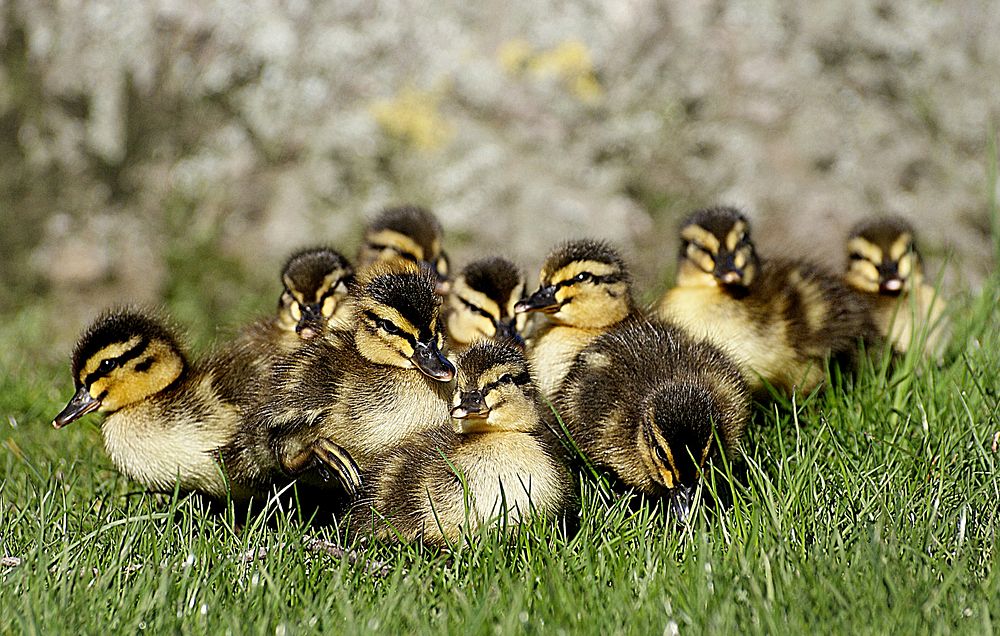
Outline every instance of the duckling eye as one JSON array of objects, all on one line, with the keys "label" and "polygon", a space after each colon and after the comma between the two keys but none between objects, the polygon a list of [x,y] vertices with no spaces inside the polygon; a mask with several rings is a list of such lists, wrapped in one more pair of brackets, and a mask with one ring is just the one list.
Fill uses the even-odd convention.
[{"label": "duckling eye", "polygon": [[850,260],[864,260],[864,256],[861,253],[857,252],[851,252],[849,255]]},{"label": "duckling eye", "polygon": [[587,281],[592,279],[592,275],[588,272],[581,272],[574,277],[574,280],[581,282]]},{"label": "duckling eye", "polygon": [[377,327],[382,330],[391,335],[402,335],[402,330],[390,321],[382,318],[378,318],[375,322]]},{"label": "duckling eye", "polygon": [[503,374],[498,380],[499,383],[512,383],[513,379],[510,374]]},{"label": "duckling eye", "polygon": [[661,446],[657,445],[655,447],[655,453],[658,459],[665,464],[669,461],[665,452]]},{"label": "duckling eye", "polygon": [[110,358],[102,360],[98,367],[98,371],[105,373],[109,372],[115,368],[116,368],[117,364],[116,360]]}]

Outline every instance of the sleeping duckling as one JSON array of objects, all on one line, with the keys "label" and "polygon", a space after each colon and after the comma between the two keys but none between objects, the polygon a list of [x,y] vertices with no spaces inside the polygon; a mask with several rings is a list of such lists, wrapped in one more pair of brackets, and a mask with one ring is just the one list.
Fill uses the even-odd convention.
[{"label": "sleeping duckling", "polygon": [[443,334],[439,317],[441,300],[435,293],[435,280],[431,274],[408,263],[374,264],[359,275],[351,294],[355,315],[352,331],[330,331],[303,344],[299,349],[276,364],[270,381],[274,388],[255,414],[246,445],[256,445],[257,451],[246,470],[276,471],[275,457],[285,466],[304,468],[315,465],[338,472],[334,461],[328,461],[329,444],[346,452],[338,457],[347,475],[336,475],[341,482],[355,482],[355,466],[363,472],[377,458],[414,433],[432,429],[448,419],[450,394],[449,385],[456,369],[442,354]]},{"label": "sleeping duckling", "polygon": [[874,320],[879,333],[890,341],[896,351],[903,354],[915,343],[922,342],[925,355],[940,358],[946,344],[948,328],[943,317],[946,306],[933,287],[925,283],[922,261],[915,244],[915,233],[909,223],[898,217],[888,217],[861,222],[851,230],[847,243],[849,262],[845,279],[848,285],[872,299]]},{"label": "sleeping duckling", "polygon": [[603,241],[585,239],[568,242],[554,249],[547,258],[541,270],[539,290],[515,305],[515,313],[540,312],[547,316],[548,322],[538,327],[528,340],[527,351],[543,395],[551,397],[557,389],[577,354],[595,338],[612,326],[637,313],[631,294],[630,276],[625,262],[615,249]]},{"label": "sleeping duckling", "polygon": [[747,387],[736,364],[719,349],[705,341],[694,341],[677,328],[659,321],[627,320],[592,341],[578,356],[554,401],[557,410],[578,448],[598,467],[609,471],[626,484],[653,496],[669,496],[677,516],[685,518],[693,490],[711,458],[736,456],[749,416],[750,399]]},{"label": "sleeping duckling", "polygon": [[874,336],[864,299],[850,290],[836,277],[811,264],[795,261],[758,259],[751,239],[749,221],[734,208],[720,207],[697,211],[682,224],[677,286],[667,292],[659,306],[660,315],[698,338],[706,338],[731,354],[742,368],[752,391],[761,391],[764,381],[781,390],[808,393],[819,385],[824,377],[824,360],[831,355],[851,355],[859,339]]},{"label": "sleeping duckling", "polygon": [[524,278],[515,264],[504,258],[494,257],[477,260],[466,266],[456,278],[448,296],[448,310],[446,316],[449,343],[453,348],[464,349],[477,340],[493,338],[500,340],[509,339],[522,344],[521,334],[526,321],[526,314],[515,314],[515,304],[523,298],[525,286]]},{"label": "sleeping duckling", "polygon": [[421,207],[408,205],[384,209],[366,228],[362,245],[357,258],[359,271],[377,262],[403,260],[418,264],[436,275],[438,295],[446,295],[448,291],[449,260],[441,245],[443,232],[440,222],[431,212]]},{"label": "sleeping duckling", "polygon": [[455,427],[444,425],[413,438],[379,461],[366,476],[367,494],[355,508],[354,521],[362,531],[387,540],[413,541],[419,538],[431,545],[453,544],[498,520],[509,530],[536,516],[552,520],[563,517],[574,503],[574,482],[562,458],[558,441],[543,423],[543,410],[523,353],[514,343],[480,340],[464,352],[458,360],[458,384],[451,413]]},{"label": "sleeping duckling", "polygon": [[352,265],[338,252],[330,248],[322,247],[301,250],[291,256],[282,270],[283,291],[279,299],[277,314],[260,320],[244,328],[237,337],[237,346],[243,347],[245,354],[254,357],[259,373],[267,373],[276,359],[295,350],[301,343],[329,329],[347,328],[351,315],[350,305],[347,301],[348,288],[354,277]]}]

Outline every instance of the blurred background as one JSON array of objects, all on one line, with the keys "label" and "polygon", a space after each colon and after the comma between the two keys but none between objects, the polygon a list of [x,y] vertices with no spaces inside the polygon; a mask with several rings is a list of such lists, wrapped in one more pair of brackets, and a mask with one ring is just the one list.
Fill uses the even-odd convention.
[{"label": "blurred background", "polygon": [[363,223],[387,205],[410,201],[431,207],[443,222],[453,265],[492,251],[517,259],[534,283],[542,257],[559,240],[586,235],[606,236],[626,250],[647,301],[671,282],[678,219],[697,206],[728,202],[749,212],[761,253],[814,257],[839,270],[846,231],[858,219],[874,214],[899,213],[915,222],[932,268],[950,292],[976,291],[995,266],[989,209],[997,184],[990,174],[1000,113],[1000,1],[859,0],[819,3],[773,0],[550,2],[515,0],[501,3],[268,0],[1,0],[0,10],[0,320],[19,343],[36,340],[63,362],[79,329],[106,305],[127,301],[162,304],[202,343],[224,328],[271,310],[279,294],[278,270],[290,249],[327,242],[353,256]]}]

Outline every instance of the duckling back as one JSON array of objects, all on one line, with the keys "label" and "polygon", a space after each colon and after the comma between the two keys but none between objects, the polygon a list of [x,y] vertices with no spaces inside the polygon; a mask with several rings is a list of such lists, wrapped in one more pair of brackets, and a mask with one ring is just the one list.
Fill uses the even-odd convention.
[{"label": "duckling back", "polygon": [[735,362],[708,342],[692,340],[677,328],[657,321],[629,320],[601,335],[580,353],[562,384],[553,403],[577,446],[589,459],[630,485],[650,494],[663,495],[693,484],[708,458],[736,454],[749,416],[749,393]]}]

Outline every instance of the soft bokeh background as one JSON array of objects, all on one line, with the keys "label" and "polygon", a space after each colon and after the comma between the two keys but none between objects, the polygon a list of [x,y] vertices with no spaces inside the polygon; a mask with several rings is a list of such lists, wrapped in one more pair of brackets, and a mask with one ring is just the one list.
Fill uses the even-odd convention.
[{"label": "soft bokeh background", "polygon": [[552,243],[581,234],[608,237],[627,250],[647,299],[668,284],[673,265],[676,221],[695,206],[720,202],[742,205],[755,218],[755,236],[764,254],[809,255],[839,269],[844,235],[851,224],[868,214],[899,213],[914,220],[935,273],[950,253],[943,277],[947,291],[976,290],[994,266],[989,214],[990,158],[1000,118],[1000,2],[853,0],[822,3],[770,0],[551,2],[516,0],[504,3],[268,0],[2,0],[0,6],[0,316],[8,328],[27,329],[62,359],[80,327],[108,304],[125,301],[162,303],[202,340],[223,326],[270,310],[277,297],[277,271],[289,249],[324,241],[353,254],[363,222],[389,203],[414,202],[430,206],[442,220],[456,265],[485,252],[507,253],[532,276]]}]

